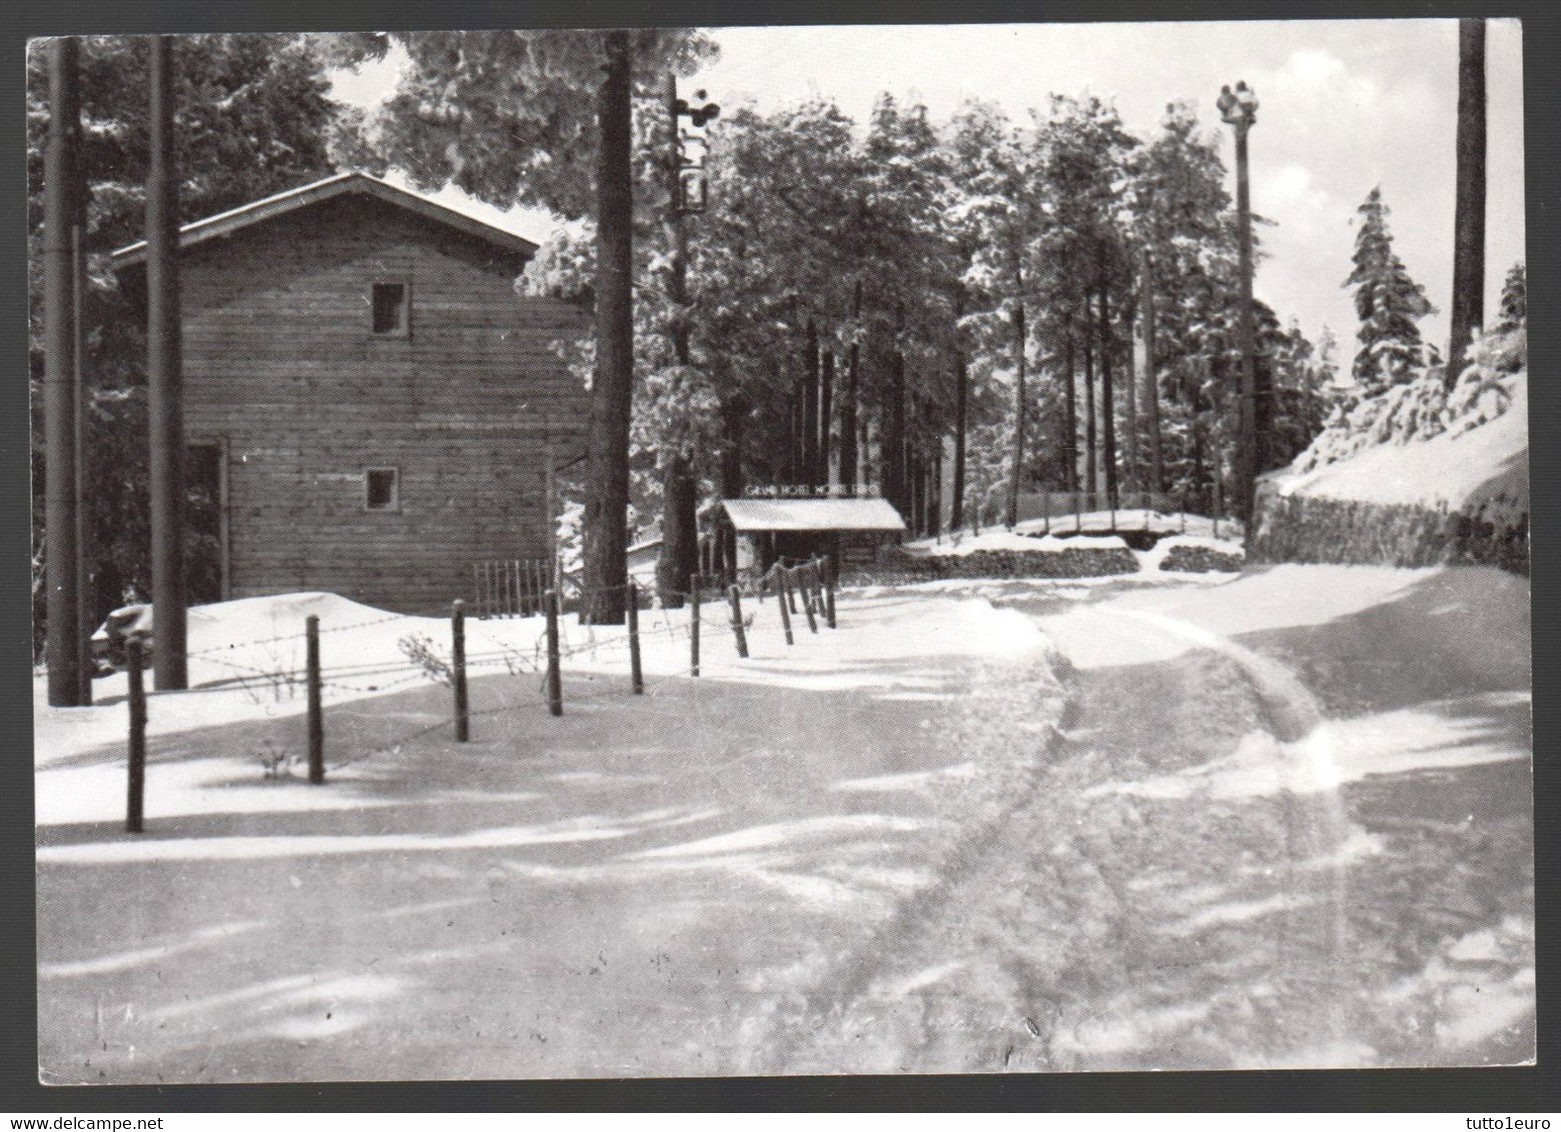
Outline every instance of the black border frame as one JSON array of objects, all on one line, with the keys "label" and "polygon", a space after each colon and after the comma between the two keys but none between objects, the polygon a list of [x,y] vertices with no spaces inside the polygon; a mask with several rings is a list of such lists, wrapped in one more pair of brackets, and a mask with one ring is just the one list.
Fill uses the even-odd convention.
[{"label": "black border frame", "polygon": [[[18,1113],[289,1111],[1382,1111],[1518,1113],[1561,1109],[1555,974],[1558,774],[1554,764],[1558,709],[1545,693],[1556,671],[1556,597],[1551,566],[1557,514],[1557,445],[1531,448],[1534,660],[1538,693],[1534,699],[1538,973],[1538,1064],[1521,1068],[987,1076],[823,1077],[199,1086],[40,1087],[37,1077],[31,758],[6,750],[0,775],[0,851],[6,864],[0,934],[0,1106]],[[1518,17],[1524,20],[1528,265],[1531,310],[1555,311],[1558,190],[1557,8],[1534,0],[1510,0],[1503,4],[1422,0],[1152,3],[1135,0],[1059,0],[1044,6],[1019,0],[858,0],[846,11],[825,0],[534,0],[524,5],[496,0],[224,0],[22,0],[4,26],[0,145],[7,157],[0,187],[0,240],[4,240],[1,332],[9,380],[0,383],[0,458],[5,478],[0,612],[11,647],[0,651],[0,689],[10,720],[30,719],[30,589],[25,564],[29,516],[27,390],[15,361],[26,352],[25,209],[23,106],[26,39],[53,34],[444,27],[781,24],[1164,21],[1168,20]],[[1531,433],[1544,438],[1561,420],[1561,379],[1543,379],[1531,388]],[[1530,324],[1533,369],[1548,378],[1556,371],[1556,325],[1542,316]]]}]

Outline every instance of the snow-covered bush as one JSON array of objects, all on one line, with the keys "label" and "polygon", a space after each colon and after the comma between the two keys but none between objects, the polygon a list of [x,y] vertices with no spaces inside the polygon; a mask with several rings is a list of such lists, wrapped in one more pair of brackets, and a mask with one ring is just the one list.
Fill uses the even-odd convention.
[{"label": "snow-covered bush", "polygon": [[1513,382],[1526,380],[1526,330],[1522,326],[1494,331],[1476,339],[1470,349],[1471,360],[1449,392],[1439,369],[1429,368],[1407,383],[1391,386],[1376,396],[1366,397],[1334,419],[1292,465],[1293,472],[1304,473],[1350,458],[1368,447],[1429,439],[1444,432],[1459,433],[1502,415],[1510,403]]}]

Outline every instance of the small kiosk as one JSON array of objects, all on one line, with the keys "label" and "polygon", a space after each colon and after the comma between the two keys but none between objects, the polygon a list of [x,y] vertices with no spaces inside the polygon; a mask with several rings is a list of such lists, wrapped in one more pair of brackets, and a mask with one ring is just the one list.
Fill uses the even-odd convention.
[{"label": "small kiosk", "polygon": [[846,498],[780,495],[745,497],[720,502],[716,524],[735,533],[735,565],[737,574],[763,573],[777,560],[795,561],[818,555],[829,556],[836,568],[873,563],[879,546],[899,541],[907,527],[895,508],[881,497]]}]

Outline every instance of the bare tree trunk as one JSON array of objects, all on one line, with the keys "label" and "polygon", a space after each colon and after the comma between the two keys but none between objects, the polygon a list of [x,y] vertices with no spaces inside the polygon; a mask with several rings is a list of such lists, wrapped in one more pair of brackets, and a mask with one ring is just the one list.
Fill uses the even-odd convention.
[{"label": "bare tree trunk", "polygon": [[1086,397],[1086,490],[1092,497],[1098,490],[1097,470],[1097,439],[1094,369],[1094,329],[1086,292],[1084,300],[1084,316],[1083,320],[1084,370]]},{"label": "bare tree trunk", "polygon": [[50,115],[45,163],[45,377],[45,575],[47,616],[45,654],[48,673],[48,704],[58,707],[82,706],[81,651],[77,639],[80,611],[77,475],[77,397],[75,385],[74,260],[71,233],[80,143],[78,40],[63,36],[48,43]]},{"label": "bare tree trunk", "polygon": [[1062,445],[1065,470],[1065,483],[1068,491],[1077,492],[1079,487],[1078,466],[1078,433],[1075,348],[1073,339],[1071,318],[1065,318],[1064,325],[1063,367],[1064,387],[1064,432]]},{"label": "bare tree trunk", "polygon": [[1125,480],[1128,490],[1137,490],[1141,485],[1141,475],[1137,403],[1137,380],[1132,362],[1132,310],[1130,305],[1124,304],[1125,308],[1121,313],[1123,323],[1126,359],[1126,371],[1123,376],[1123,423],[1125,431]]},{"label": "bare tree trunk", "polygon": [[1114,506],[1118,491],[1112,363],[1113,337],[1109,315],[1107,284],[1103,279],[1098,288],[1099,312],[1099,332],[1101,336],[1100,362],[1101,368],[1101,412],[1103,431],[1104,486],[1108,497]]},{"label": "bare tree trunk", "polygon": [[963,350],[959,350],[956,361],[956,375],[955,427],[950,510],[950,528],[956,530],[963,526],[966,465],[966,436],[968,424],[968,368]]},{"label": "bare tree trunk", "polygon": [[832,347],[823,350],[819,389],[818,457],[815,482],[826,486],[830,481],[830,464],[832,433],[833,391],[835,368],[835,356]]},{"label": "bare tree trunk", "polygon": [[[879,440],[879,456],[884,493],[889,502],[904,516],[908,516],[905,466],[905,359],[898,340],[892,346],[889,387],[886,392],[887,403],[881,411],[881,430]],[[898,313],[896,329],[903,329],[903,306]]]},{"label": "bare tree trunk", "polygon": [[[732,397],[722,402],[722,443],[720,455],[720,491],[723,499],[741,499],[744,489],[743,462],[744,428],[748,407],[742,397]],[[729,567],[736,562],[736,533],[730,524],[723,523],[718,528],[723,560]]]},{"label": "bare tree trunk", "polygon": [[1144,383],[1150,439],[1151,479],[1150,488],[1157,493],[1164,490],[1164,467],[1159,405],[1158,373],[1155,347],[1156,331],[1156,315],[1154,301],[1155,276],[1152,255],[1145,248],[1142,264],[1142,324],[1145,364]]},{"label": "bare tree trunk", "polygon": [[1025,312],[1022,301],[1017,304],[1012,316],[1014,335],[1016,374],[1015,395],[1015,436],[1007,517],[1007,526],[1011,528],[1017,524],[1018,500],[1021,485],[1025,443],[1027,394],[1026,385],[1026,367],[1027,361]]},{"label": "bare tree trunk", "polygon": [[632,48],[627,30],[604,31],[605,76],[596,96],[600,138],[597,175],[598,208],[596,302],[597,369],[592,391],[584,529],[584,596],[581,619],[593,624],[622,624],[625,603],[629,436],[632,405],[632,194],[630,148]]},{"label": "bare tree trunk", "polygon": [[1444,383],[1451,390],[1463,365],[1474,329],[1483,323],[1486,129],[1485,20],[1478,18],[1459,19],[1459,85],[1456,144],[1455,260],[1450,321],[1451,327]]},{"label": "bare tree trunk", "polygon": [[817,484],[819,396],[819,338],[815,322],[810,318],[806,325],[802,380],[801,473],[797,481],[811,485]]}]

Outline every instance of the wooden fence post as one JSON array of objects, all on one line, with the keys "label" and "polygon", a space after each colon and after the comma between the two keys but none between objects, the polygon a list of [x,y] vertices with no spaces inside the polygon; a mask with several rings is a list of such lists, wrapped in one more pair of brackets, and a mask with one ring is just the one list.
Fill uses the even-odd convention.
[{"label": "wooden fence post", "polygon": [[454,696],[455,730],[457,741],[464,742],[469,740],[469,713],[464,624],[465,602],[457,599],[452,606],[452,680]]},{"label": "wooden fence post", "polygon": [[641,663],[640,644],[638,621],[638,591],[634,582],[630,579],[626,584],[626,613],[630,655],[631,681],[633,694],[643,694],[644,688]]},{"label": "wooden fence post", "polygon": [[325,772],[323,757],[323,716],[321,702],[321,672],[319,638],[319,617],[311,614],[306,620],[306,673],[307,695],[309,780],[311,784],[324,784]]},{"label": "wooden fence post", "polygon": [[785,641],[788,646],[794,645],[794,640],[790,614],[786,594],[789,587],[789,572],[785,567],[777,565],[775,572],[777,588],[777,603],[783,628]]},{"label": "wooden fence post", "polygon": [[737,585],[733,584],[728,591],[732,614],[732,626],[739,658],[746,659],[749,655],[741,609],[740,589]]},{"label": "wooden fence post", "polygon": [[825,558],[825,578],[826,616],[828,626],[832,629],[837,628],[836,613],[836,594],[835,563],[833,558]]},{"label": "wooden fence post", "polygon": [[696,572],[691,577],[690,646],[690,674],[694,677],[700,676],[700,629],[702,593],[702,575]]},{"label": "wooden fence post", "polygon": [[802,602],[810,631],[816,635],[818,628],[815,612],[815,602],[812,582],[813,580],[814,564],[810,562],[806,565],[797,569],[801,579]]},{"label": "wooden fence post", "polygon": [[133,637],[126,641],[127,671],[129,683],[129,732],[128,785],[126,831],[137,834],[143,831],[143,808],[146,758],[145,739],[147,716],[143,674],[143,658],[141,641]]},{"label": "wooden fence post", "polygon": [[557,590],[551,589],[545,594],[547,635],[547,688],[549,711],[553,716],[561,716],[563,712],[558,624],[559,616],[559,599]]}]

